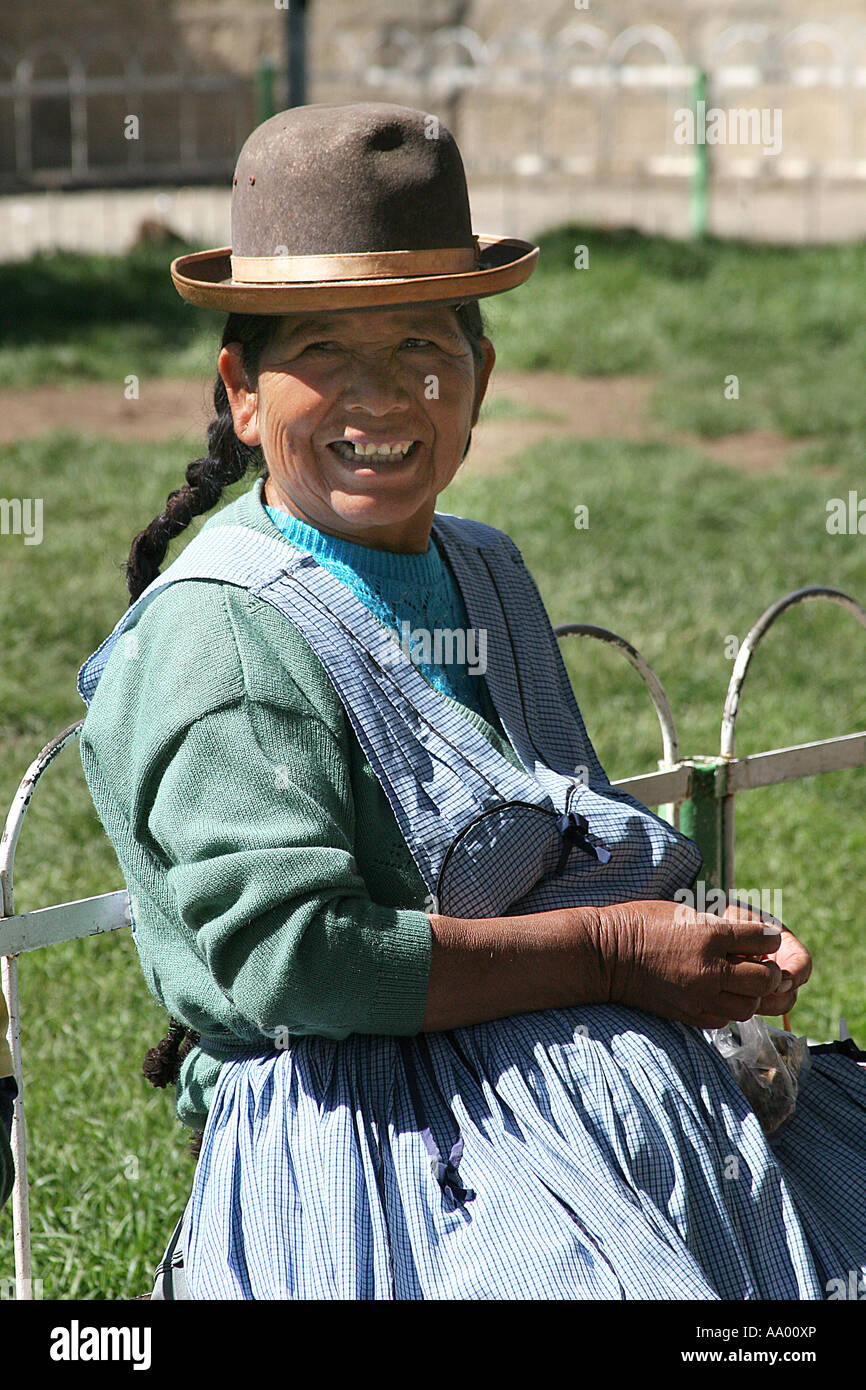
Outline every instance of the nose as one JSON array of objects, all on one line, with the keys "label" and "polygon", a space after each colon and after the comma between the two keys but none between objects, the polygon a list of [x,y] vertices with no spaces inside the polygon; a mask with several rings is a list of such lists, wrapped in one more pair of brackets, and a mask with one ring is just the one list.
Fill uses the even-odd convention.
[{"label": "nose", "polygon": [[389,415],[394,411],[407,411],[411,404],[410,396],[400,378],[399,370],[390,355],[382,355],[375,358],[353,354],[346,385],[342,395],[342,404],[346,410],[359,410],[378,417]]}]

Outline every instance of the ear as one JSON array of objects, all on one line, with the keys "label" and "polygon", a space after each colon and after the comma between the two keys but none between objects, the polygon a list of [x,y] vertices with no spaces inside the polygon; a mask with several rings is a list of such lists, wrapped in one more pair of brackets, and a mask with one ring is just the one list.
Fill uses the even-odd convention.
[{"label": "ear", "polygon": [[258,394],[249,388],[242,363],[242,344],[233,341],[222,348],[218,360],[218,369],[224,383],[232,413],[235,433],[242,442],[252,447],[262,444],[257,416]]},{"label": "ear", "polygon": [[482,362],[476,370],[476,386],[471,425],[473,426],[477,423],[481,406],[485,395],[490,377],[495,361],[496,354],[492,343],[489,338],[483,337],[481,341],[482,355]]}]

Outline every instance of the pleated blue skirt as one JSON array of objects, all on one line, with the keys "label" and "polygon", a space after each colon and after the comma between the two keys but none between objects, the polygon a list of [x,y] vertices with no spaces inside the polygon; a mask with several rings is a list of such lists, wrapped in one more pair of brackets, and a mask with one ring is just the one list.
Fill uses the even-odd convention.
[{"label": "pleated blue skirt", "polygon": [[833,1297],[839,1288],[866,1287],[866,1072],[845,1054],[814,1054],[792,1118],[769,1141],[719,1054],[699,1030],[632,1009],[607,1005],[539,1012],[410,1039],[355,1035],[341,1042],[309,1037],[272,1056],[224,1063],[205,1130],[191,1201],[186,1267],[192,1297],[200,1299],[602,1299],[805,1300]]}]

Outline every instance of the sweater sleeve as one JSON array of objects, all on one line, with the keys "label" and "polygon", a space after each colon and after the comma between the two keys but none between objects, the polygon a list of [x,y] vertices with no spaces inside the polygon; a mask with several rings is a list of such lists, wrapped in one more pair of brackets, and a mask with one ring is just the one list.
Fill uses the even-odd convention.
[{"label": "sweater sleeve", "polygon": [[166,862],[167,879],[181,920],[191,933],[215,983],[245,1020],[272,1038],[281,1030],[340,1038],[352,1032],[406,1034],[420,1032],[425,1007],[432,940],[429,919],[423,911],[385,907],[371,900],[353,854],[355,815],[347,752],[330,726],[319,719],[300,689],[275,704],[244,697],[200,716],[183,731],[162,766],[147,814],[148,832]]}]

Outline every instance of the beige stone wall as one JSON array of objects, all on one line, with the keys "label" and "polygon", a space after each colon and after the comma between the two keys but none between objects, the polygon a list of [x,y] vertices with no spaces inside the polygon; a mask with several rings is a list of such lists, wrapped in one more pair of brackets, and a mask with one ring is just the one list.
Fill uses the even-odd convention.
[{"label": "beige stone wall", "polygon": [[[762,23],[785,28],[802,22],[823,23],[852,34],[866,25],[865,0],[699,0],[588,0],[587,8],[578,10],[570,0],[461,0],[310,0],[310,26],[313,62],[325,62],[334,39],[398,26],[423,34],[445,25],[465,24],[485,38],[523,26],[550,36],[572,21],[585,20],[614,34],[632,24],[658,24],[670,31],[683,48],[695,48],[732,23]],[[143,0],[133,5],[123,0],[62,0],[29,0],[18,5],[8,0],[0,10],[0,43],[16,49],[49,37],[76,43],[95,37],[130,47],[140,39],[157,37],[187,45],[192,56],[248,73],[262,54],[279,57],[283,14],[272,0]]]},{"label": "beige stone wall", "polygon": [[[665,91],[562,86],[544,77],[515,86],[501,80],[468,87],[438,78],[431,61],[416,75],[393,80],[405,37],[428,38],[444,26],[466,25],[484,42],[495,42],[508,32],[529,28],[548,43],[576,23],[593,25],[611,41],[632,24],[664,28],[686,64],[708,57],[721,34],[733,24],[762,25],[780,35],[802,24],[826,27],[842,44],[842,57],[866,66],[866,0],[589,0],[584,10],[570,0],[349,0],[310,0],[308,101],[390,100],[434,110],[456,133],[473,189],[504,214],[542,221],[553,206],[583,216],[679,231],[688,229],[688,177],[669,165],[685,152],[673,142],[674,110],[689,100],[688,87]],[[117,184],[166,182],[165,161],[177,160],[177,178],[224,187],[241,143],[257,119],[255,71],[265,57],[276,66],[278,100],[283,96],[285,13],[274,0],[143,0],[137,3],[29,0],[0,12],[0,83],[10,75],[3,57],[42,44],[37,70],[48,76],[63,72],[63,50],[109,74],[136,48],[147,47],[151,69],[167,71],[176,63],[189,72],[225,78],[224,91],[97,97],[87,107],[89,157]],[[762,158],[762,150],[720,146],[712,151],[715,226],[726,231],[741,225],[771,236],[796,226],[798,240],[823,235],[822,229],[844,227],[847,236],[866,224],[866,179],[826,169],[828,160],[866,167],[866,83],[855,90],[779,84],[710,93],[710,100],[723,107],[758,106],[782,110],[782,159]],[[73,137],[67,101],[51,96],[34,107],[34,188],[64,187]],[[9,193],[16,160],[11,97],[0,92],[0,177]],[[800,63],[819,64],[834,60],[816,38],[797,52]],[[141,137],[134,149],[122,138],[123,119],[131,110],[141,117]],[[727,54],[727,62],[750,63],[761,50],[747,41]],[[645,44],[629,54],[634,66],[660,62],[658,51]],[[383,68],[384,77],[365,81],[365,59]],[[509,60],[531,70],[533,58],[525,52]],[[559,161],[552,171],[538,168],[538,159]],[[455,57],[440,46],[440,64]]]}]

